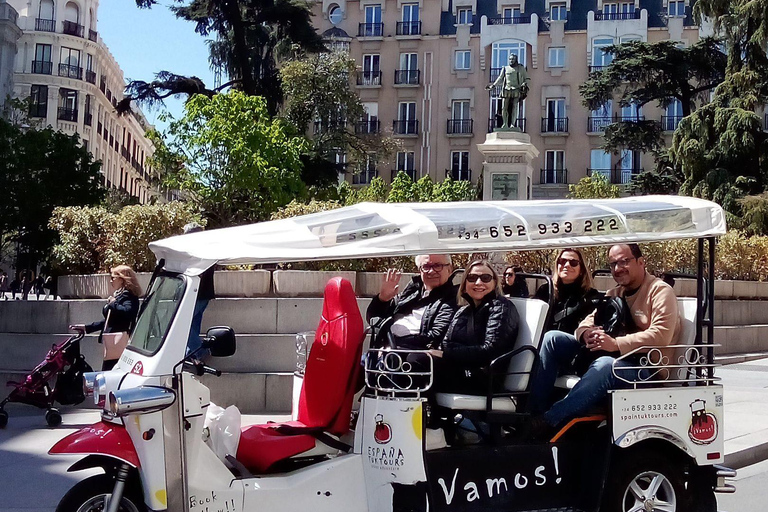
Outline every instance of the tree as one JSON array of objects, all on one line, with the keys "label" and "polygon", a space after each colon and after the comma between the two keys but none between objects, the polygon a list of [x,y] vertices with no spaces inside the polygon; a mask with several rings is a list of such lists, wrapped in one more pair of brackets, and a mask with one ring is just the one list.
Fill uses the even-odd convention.
[{"label": "tree", "polygon": [[617,185],[613,185],[609,182],[608,178],[601,174],[596,174],[581,178],[578,183],[569,185],[569,192],[568,197],[574,199],[592,199],[615,198],[620,197],[620,189]]},{"label": "tree", "polygon": [[0,181],[6,191],[0,205],[0,237],[16,246],[17,265],[31,268],[46,257],[55,241],[55,233],[47,227],[52,210],[57,206],[88,205],[99,203],[105,193],[101,185],[100,162],[94,162],[92,156],[81,144],[77,134],[71,136],[47,128],[42,130],[22,129],[0,118]]},{"label": "tree", "polygon": [[187,192],[190,201],[196,205],[209,220],[209,225],[215,227],[261,221],[269,218],[270,214],[296,197],[301,197],[306,193],[301,177],[300,155],[306,148],[306,139],[290,135],[284,120],[270,119],[264,99],[237,91],[231,91],[211,98],[201,95],[193,96],[186,105],[183,118],[170,122],[166,144],[183,162],[183,166],[169,169],[169,175],[164,179],[167,186]]},{"label": "tree", "polygon": [[[153,82],[133,81],[128,84],[126,97],[119,103],[118,110],[124,112],[130,110],[131,100],[151,104],[161,102],[164,98],[181,94],[190,97],[199,93],[210,97],[227,87],[232,86],[248,95],[264,96],[270,115],[276,115],[281,99],[281,93],[277,68],[281,57],[290,53],[294,47],[309,51],[320,51],[324,49],[323,41],[311,23],[311,6],[303,0],[178,0],[179,5],[169,7],[178,18],[196,23],[196,32],[203,36],[215,36],[209,43],[210,61],[212,66],[224,68],[231,81],[214,89],[207,87],[198,77],[187,77],[167,71],[160,71]],[[139,8],[151,8],[158,0],[135,0]]]}]

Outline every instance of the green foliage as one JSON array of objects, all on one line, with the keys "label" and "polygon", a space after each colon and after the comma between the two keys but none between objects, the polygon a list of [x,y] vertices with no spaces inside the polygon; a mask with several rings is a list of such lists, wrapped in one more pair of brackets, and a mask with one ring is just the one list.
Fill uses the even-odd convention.
[{"label": "green foliage", "polygon": [[574,199],[592,199],[615,198],[620,197],[620,189],[617,185],[612,185],[604,175],[600,174],[596,174],[581,178],[577,184],[570,184],[568,197]]},{"label": "green foliage", "polygon": [[765,192],[758,195],[744,197],[740,202],[743,215],[738,221],[738,226],[749,236],[755,235],[768,236],[768,193]]},{"label": "green foliage", "polygon": [[199,94],[186,103],[184,118],[170,122],[167,144],[170,151],[177,155],[184,165],[169,168],[165,180],[167,186],[187,192],[192,203],[200,209],[213,227],[249,223],[268,219],[272,213],[292,200],[305,194],[305,188],[301,178],[300,154],[306,149],[306,141],[301,137],[290,136],[284,121],[270,119],[263,99],[234,91],[208,98]]},{"label": "green foliage", "polygon": [[635,176],[627,186],[627,191],[632,195],[645,195],[660,194],[664,195],[675,194],[679,192],[682,181],[681,176],[670,167],[663,167],[660,169],[656,169],[642,172]]},{"label": "green foliage", "polygon": [[118,264],[128,264],[138,271],[151,271],[155,264],[155,257],[148,247],[149,242],[183,233],[183,225],[191,222],[206,223],[189,203],[173,202],[159,205],[137,205],[127,206],[117,211],[110,211],[103,207],[61,207],[55,209],[48,226],[58,233],[60,241],[53,249],[53,256],[57,267],[65,273],[84,274],[105,271]]},{"label": "green foliage", "polygon": [[270,220],[275,220],[288,218],[315,213],[340,208],[341,204],[337,201],[334,200],[324,201],[313,200],[308,203],[304,203],[294,200],[284,207],[279,209],[271,215]]}]

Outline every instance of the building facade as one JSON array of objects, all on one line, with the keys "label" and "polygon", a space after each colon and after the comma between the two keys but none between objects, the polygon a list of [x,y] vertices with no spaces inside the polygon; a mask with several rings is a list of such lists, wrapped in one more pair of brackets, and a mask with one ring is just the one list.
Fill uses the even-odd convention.
[{"label": "building facade", "polygon": [[125,84],[122,70],[99,35],[97,28],[98,0],[8,0],[18,13],[18,25],[22,32],[17,44],[13,81],[13,93],[18,98],[30,98],[30,119],[40,124],[71,134],[78,133],[84,145],[97,160],[101,160],[105,187],[122,190],[142,202],[147,202],[153,193],[150,184],[151,171],[146,160],[153,154],[153,145],[144,135],[151,127],[140,112],[119,116],[115,112],[115,106],[122,97]]},{"label": "building facade", "polygon": [[2,106],[7,96],[11,95],[12,91],[13,75],[17,42],[21,35],[21,31],[17,24],[18,14],[16,10],[4,0],[0,1],[0,106]]},{"label": "building facade", "polygon": [[590,73],[610,63],[612,56],[601,49],[611,44],[638,40],[652,42],[670,39],[688,47],[712,29],[693,25],[690,0],[321,0],[314,6],[319,32],[332,35],[335,43],[346,46],[358,64],[356,84],[368,117],[355,125],[355,130],[390,132],[401,140],[402,149],[390,163],[372,160],[363,173],[352,177],[354,183],[368,183],[376,174],[388,182],[397,170],[405,170],[416,179],[427,174],[438,181],[446,176],[476,181],[484,165],[477,147],[493,127],[501,124],[498,90],[486,91],[486,86],[494,81],[512,53],[526,66],[532,85],[521,110],[519,123],[541,153],[534,164],[533,198],[564,197],[567,187],[587,175],[600,173],[619,185],[629,183],[633,176],[654,164],[651,156],[628,151],[610,155],[599,149],[605,128],[615,120],[652,119],[661,122],[669,138],[682,117],[682,108],[676,101],[663,110],[650,103],[641,109],[609,103],[596,111],[586,110],[578,89]]}]

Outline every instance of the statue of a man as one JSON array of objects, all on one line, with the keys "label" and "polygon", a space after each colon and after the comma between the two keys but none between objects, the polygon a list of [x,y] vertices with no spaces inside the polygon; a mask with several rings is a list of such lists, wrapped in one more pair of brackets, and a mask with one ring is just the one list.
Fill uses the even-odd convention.
[{"label": "statue of a man", "polygon": [[517,55],[509,54],[509,65],[503,67],[498,77],[493,84],[488,85],[485,89],[490,90],[499,85],[502,85],[501,95],[502,101],[502,115],[503,123],[500,129],[507,129],[516,127],[519,114],[519,104],[526,98],[529,88],[528,83],[530,79],[524,66],[518,62]]}]

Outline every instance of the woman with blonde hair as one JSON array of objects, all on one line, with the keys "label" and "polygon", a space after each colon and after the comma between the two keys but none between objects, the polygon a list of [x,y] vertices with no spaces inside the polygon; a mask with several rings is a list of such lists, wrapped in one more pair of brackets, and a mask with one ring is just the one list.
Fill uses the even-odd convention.
[{"label": "woman with blonde hair", "polygon": [[[557,330],[573,334],[581,321],[594,311],[600,298],[604,295],[595,289],[590,271],[581,251],[575,248],[567,248],[560,251],[554,261],[553,276],[554,293],[553,302],[553,309],[550,322],[544,329],[548,330]],[[538,288],[534,298],[549,302],[549,289],[546,283]]]},{"label": "woman with blonde hair", "polygon": [[83,330],[87,333],[100,331],[99,342],[104,344],[104,356],[102,371],[107,371],[112,369],[119,359],[128,341],[136,320],[139,308],[139,297],[143,293],[136,274],[132,268],[126,265],[119,265],[111,269],[110,282],[112,293],[102,311],[104,319],[87,325],[82,324],[70,325],[71,330]]}]

